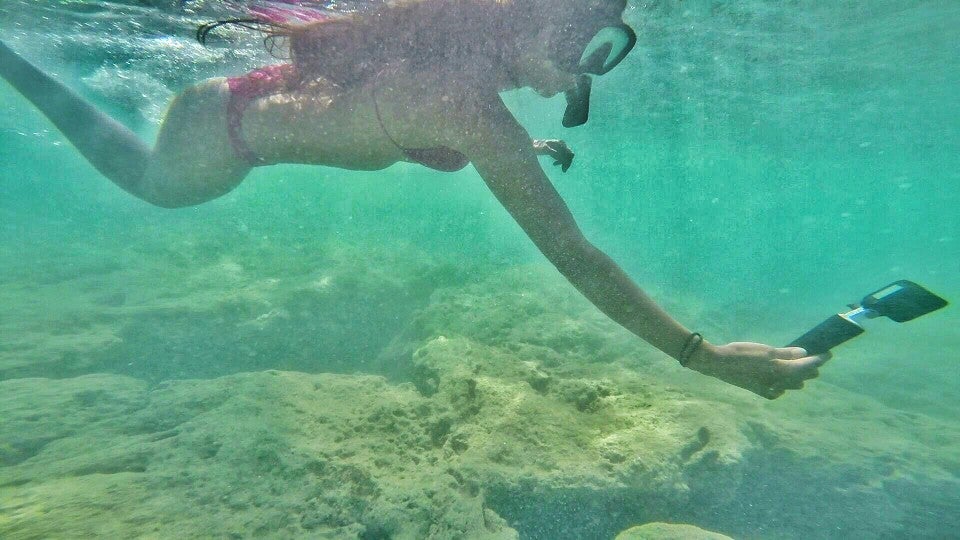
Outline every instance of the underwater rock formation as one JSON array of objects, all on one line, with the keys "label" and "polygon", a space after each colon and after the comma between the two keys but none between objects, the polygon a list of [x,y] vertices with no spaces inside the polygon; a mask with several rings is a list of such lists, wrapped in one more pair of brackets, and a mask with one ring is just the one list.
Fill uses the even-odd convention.
[{"label": "underwater rock formation", "polygon": [[233,376],[207,381],[177,381],[148,390],[142,382],[119,376],[102,375],[63,380],[25,379],[3,382],[4,446],[0,504],[0,536],[49,537],[80,536],[253,536],[294,534],[335,538],[449,538],[467,535],[478,538],[516,538],[516,533],[485,504],[477,483],[456,470],[445,456],[448,437],[441,427],[446,412],[407,385],[396,387],[375,376],[308,375],[297,373],[268,372]]},{"label": "underwater rock formation", "polygon": [[615,540],[732,540],[729,536],[705,530],[692,525],[665,523],[649,523],[639,526],[633,527],[617,535]]},{"label": "underwater rock formation", "polygon": [[[547,269],[522,268],[467,285],[438,266],[417,266],[394,280],[330,263],[325,270],[292,268],[285,283],[272,282],[256,270],[215,259],[201,266],[217,268],[185,282],[168,304],[225,319],[215,329],[235,328],[237,340],[264,362],[289,367],[339,366],[332,358],[284,364],[282,341],[291,340],[306,355],[305,337],[322,331],[300,323],[349,304],[348,299],[386,297],[403,288],[403,318],[357,366],[388,375],[263,370],[225,375],[187,365],[183,370],[208,379],[159,380],[122,370],[64,378],[10,378],[0,385],[0,538],[87,536],[385,538],[401,539],[490,538],[608,539],[638,523],[669,521],[688,523],[734,536],[817,537],[942,536],[958,529],[960,438],[954,424],[896,410],[820,381],[773,403],[677,368],[595,311]],[[206,360],[253,369],[234,346],[218,351],[217,341],[204,343],[187,325],[162,327]],[[128,294],[87,309],[116,316],[97,323],[113,329],[143,315],[151,301]],[[130,332],[121,339],[131,361],[149,362],[133,352],[154,349],[161,364],[171,349],[156,346],[156,334]],[[23,336],[24,350],[40,355],[46,336]],[[117,367],[99,360],[90,369]]]},{"label": "underwater rock formation", "polygon": [[[103,372],[119,373],[154,382],[175,378],[207,378],[254,370],[279,369],[318,372],[373,371],[373,360],[416,309],[425,306],[434,289],[462,281],[461,269],[432,261],[431,257],[322,244],[285,252],[272,243],[258,242],[237,246],[222,238],[213,239],[185,234],[175,242],[169,238],[135,247],[151,254],[133,264],[124,264],[127,258],[137,258],[140,254],[75,246],[76,252],[60,253],[46,260],[39,256],[25,265],[2,268],[9,278],[0,291],[0,302],[7,309],[0,321],[0,379],[43,376],[61,377]],[[65,256],[71,265],[57,262]]]}]

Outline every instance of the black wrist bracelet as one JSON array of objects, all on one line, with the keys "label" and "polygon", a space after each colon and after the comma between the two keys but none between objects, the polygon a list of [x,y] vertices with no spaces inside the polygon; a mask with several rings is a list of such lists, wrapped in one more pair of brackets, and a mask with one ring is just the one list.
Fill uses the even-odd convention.
[{"label": "black wrist bracelet", "polygon": [[703,341],[702,335],[698,332],[694,332],[686,340],[678,358],[678,360],[681,366],[685,367],[693,355],[699,348]]}]

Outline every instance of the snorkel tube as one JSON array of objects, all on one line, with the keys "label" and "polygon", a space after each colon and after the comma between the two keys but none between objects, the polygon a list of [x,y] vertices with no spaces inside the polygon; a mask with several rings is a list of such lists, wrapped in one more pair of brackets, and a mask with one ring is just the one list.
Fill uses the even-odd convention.
[{"label": "snorkel tube", "polygon": [[624,23],[601,29],[591,40],[584,49],[576,66],[570,71],[579,74],[575,88],[565,91],[567,105],[562,122],[563,127],[569,128],[583,125],[588,121],[592,86],[591,74],[600,76],[604,75],[622,62],[636,44],[637,38],[633,30]]}]

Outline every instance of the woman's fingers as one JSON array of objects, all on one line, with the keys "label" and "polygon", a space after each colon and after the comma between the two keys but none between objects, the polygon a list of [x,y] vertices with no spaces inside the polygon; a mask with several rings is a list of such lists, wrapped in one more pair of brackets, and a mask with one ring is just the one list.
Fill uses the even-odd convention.
[{"label": "woman's fingers", "polygon": [[803,358],[807,356],[807,351],[800,347],[785,347],[783,348],[774,348],[773,351],[774,357],[778,359],[789,360],[795,360]]},{"label": "woman's fingers", "polygon": [[769,399],[776,399],[788,390],[798,390],[804,388],[804,381],[815,378],[819,375],[819,367],[829,360],[831,356],[830,352],[819,355],[806,356],[806,351],[800,348],[790,347],[786,348],[773,349],[780,367],[779,374],[774,382],[760,394]]},{"label": "woman's fingers", "polygon": [[715,376],[771,400],[778,398],[789,390],[798,390],[804,388],[806,380],[816,378],[819,374],[818,368],[832,358],[829,352],[817,355],[811,355],[802,347],[783,347],[777,348],[758,343],[746,342],[735,342],[724,345],[722,357],[729,362],[717,364],[721,367],[730,366],[727,374],[721,373]]},{"label": "woman's fingers", "polygon": [[830,359],[832,356],[829,352],[819,355],[802,357],[797,359],[780,359],[778,363],[784,371],[790,374],[803,373],[815,373],[817,369]]}]

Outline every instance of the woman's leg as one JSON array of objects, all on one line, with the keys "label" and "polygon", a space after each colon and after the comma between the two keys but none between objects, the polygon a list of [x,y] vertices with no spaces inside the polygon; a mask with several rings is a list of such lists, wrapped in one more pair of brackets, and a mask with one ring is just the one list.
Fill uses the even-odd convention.
[{"label": "woman's leg", "polygon": [[239,184],[251,167],[237,161],[226,139],[225,107],[216,83],[203,85],[187,91],[170,108],[159,137],[157,148],[152,151],[132,131],[99,110],[81,97],[22,58],[0,41],[0,75],[39,109],[96,169],[124,190],[150,203],[165,207],[176,207],[197,204],[221,195]]}]

